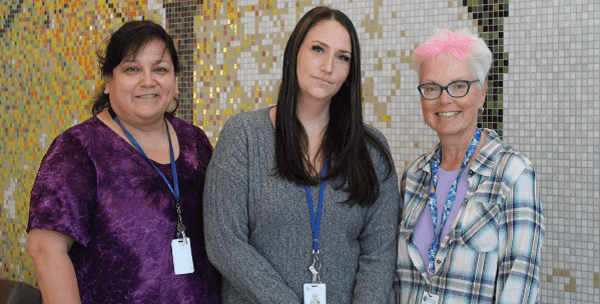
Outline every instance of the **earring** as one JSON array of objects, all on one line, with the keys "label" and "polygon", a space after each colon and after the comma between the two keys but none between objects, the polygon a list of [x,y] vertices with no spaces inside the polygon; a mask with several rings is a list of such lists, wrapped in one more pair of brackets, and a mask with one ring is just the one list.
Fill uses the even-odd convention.
[{"label": "earring", "polygon": [[166,110],[166,112],[170,112],[168,113],[175,111],[176,107],[177,107],[177,103],[174,98],[169,105]]},{"label": "earring", "polygon": [[483,106],[479,108],[478,111],[481,115],[482,114],[484,113],[484,107]]}]

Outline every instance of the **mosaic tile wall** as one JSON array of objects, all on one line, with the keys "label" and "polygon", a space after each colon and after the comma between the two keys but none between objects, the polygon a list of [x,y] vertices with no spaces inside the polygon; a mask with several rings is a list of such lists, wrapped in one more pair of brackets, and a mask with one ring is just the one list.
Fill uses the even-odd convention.
[{"label": "mosaic tile wall", "polygon": [[514,1],[510,0],[509,18],[505,18],[505,51],[509,56],[509,70],[504,79],[504,139],[527,154],[535,164],[546,217],[546,239],[543,255],[542,274],[542,303],[600,303],[600,183],[600,36],[600,0],[542,1]]},{"label": "mosaic tile wall", "polygon": [[176,40],[183,68],[179,78],[181,106],[178,116],[202,127],[214,145],[225,121],[235,113],[267,107],[275,103],[281,73],[283,48],[297,20],[315,5],[329,5],[345,12],[353,21],[359,33],[362,53],[365,120],[381,130],[389,141],[399,174],[416,157],[428,151],[437,141],[437,136],[423,122],[418,95],[416,74],[411,68],[410,58],[415,48],[429,36],[432,27],[468,27],[480,33],[493,51],[495,62],[490,76],[486,110],[479,124],[498,130],[505,140],[527,154],[535,164],[546,217],[547,236],[542,259],[542,303],[600,303],[600,124],[600,0],[462,0],[458,1],[416,0],[253,1],[151,0],[36,1],[6,0],[0,3],[0,93],[0,210],[0,277],[36,284],[32,263],[25,251],[29,193],[40,161],[53,138],[67,128],[90,117],[89,101],[100,83],[95,53],[104,38],[126,21],[134,19],[150,19],[162,24]]}]

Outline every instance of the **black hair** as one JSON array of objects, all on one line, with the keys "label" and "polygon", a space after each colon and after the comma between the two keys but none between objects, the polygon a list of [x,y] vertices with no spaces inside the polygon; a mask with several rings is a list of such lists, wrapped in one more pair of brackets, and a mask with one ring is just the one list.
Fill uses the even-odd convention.
[{"label": "black hair", "polygon": [[332,98],[329,110],[330,116],[326,131],[318,151],[324,155],[327,168],[325,180],[331,180],[341,177],[341,181],[336,190],[342,189],[349,194],[348,200],[343,203],[371,206],[379,196],[380,183],[367,147],[367,142],[373,145],[383,156],[388,164],[387,179],[394,169],[391,157],[382,142],[365,128],[362,117],[362,97],[360,59],[360,47],[357,33],[350,19],[343,12],[323,6],[318,6],[306,13],[297,24],[285,47],[283,65],[283,74],[277,101],[276,122],[276,168],[279,175],[289,180],[302,185],[317,185],[320,179],[312,175],[312,166],[306,156],[308,148],[307,134],[297,116],[297,108],[299,85],[296,72],[297,68],[297,56],[304,39],[311,28],[323,20],[333,20],[339,22],[349,33],[352,46],[349,72],[346,82]]},{"label": "black hair", "polygon": [[[161,40],[165,45],[165,51],[168,52],[173,64],[176,76],[180,70],[178,55],[173,40],[163,27],[149,20],[142,20],[140,21],[130,21],[125,23],[109,37],[109,42],[103,55],[100,49],[97,53],[100,68],[101,76],[103,80],[102,84],[92,101],[92,114],[97,115],[105,109],[112,111],[110,104],[109,95],[104,93],[106,78],[112,77],[114,69],[125,59],[136,56],[140,49],[153,40]],[[165,113],[167,115],[172,116],[178,108],[178,102],[175,98],[176,105],[174,109]]]}]

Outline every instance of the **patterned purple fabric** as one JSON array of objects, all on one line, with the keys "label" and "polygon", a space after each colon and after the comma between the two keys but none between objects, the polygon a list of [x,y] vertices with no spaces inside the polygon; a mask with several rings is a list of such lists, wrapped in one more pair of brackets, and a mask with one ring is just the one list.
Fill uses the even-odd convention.
[{"label": "patterned purple fabric", "polygon": [[[170,118],[179,140],[180,154],[176,162],[181,195],[182,218],[191,241],[195,270],[194,274],[174,275],[170,243],[176,233],[177,215],[173,196],[159,174],[138,151],[97,118],[93,117],[59,135],[53,142],[43,159],[31,193],[29,222],[27,229],[37,228],[56,231],[76,240],[69,253],[76,272],[82,303],[220,303],[218,274],[206,257],[203,235],[202,212],[202,196],[205,171],[212,153],[212,147],[203,131],[180,119]],[[171,165],[154,163],[172,184]]]}]

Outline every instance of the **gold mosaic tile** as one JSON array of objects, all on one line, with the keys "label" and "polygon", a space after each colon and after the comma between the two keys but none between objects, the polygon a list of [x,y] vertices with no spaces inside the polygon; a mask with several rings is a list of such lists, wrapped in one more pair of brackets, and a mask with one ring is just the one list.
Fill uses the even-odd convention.
[{"label": "gold mosaic tile", "polygon": [[[342,10],[351,18],[359,33],[362,55],[364,121],[382,130],[388,139],[399,174],[417,157],[437,144],[437,136],[423,122],[411,57],[418,46],[430,33],[431,27],[468,27],[482,34],[494,52],[495,65],[490,77],[487,108],[479,123],[505,133],[505,139],[529,156],[535,164],[547,225],[541,277],[543,303],[561,303],[568,299],[594,303],[600,287],[598,263],[588,244],[597,244],[598,157],[600,142],[599,108],[595,99],[599,86],[597,13],[600,9],[598,2],[559,4],[550,1],[500,0],[492,4],[483,0],[440,0],[414,1],[409,5],[401,1],[332,0],[306,0],[300,1],[250,0],[102,0],[80,1],[55,0],[41,1],[5,0],[0,2],[0,111],[0,125],[3,143],[0,147],[0,277],[36,284],[32,262],[25,252],[29,194],[40,161],[52,140],[67,128],[90,117],[90,101],[100,83],[95,52],[102,47],[101,41],[127,20],[146,18],[162,24],[175,39],[183,68],[179,78],[181,105],[178,116],[203,128],[214,145],[225,121],[233,115],[275,105],[280,83],[283,49],[297,21],[313,6],[323,4]],[[572,254],[563,254],[562,249],[570,249]]]}]

